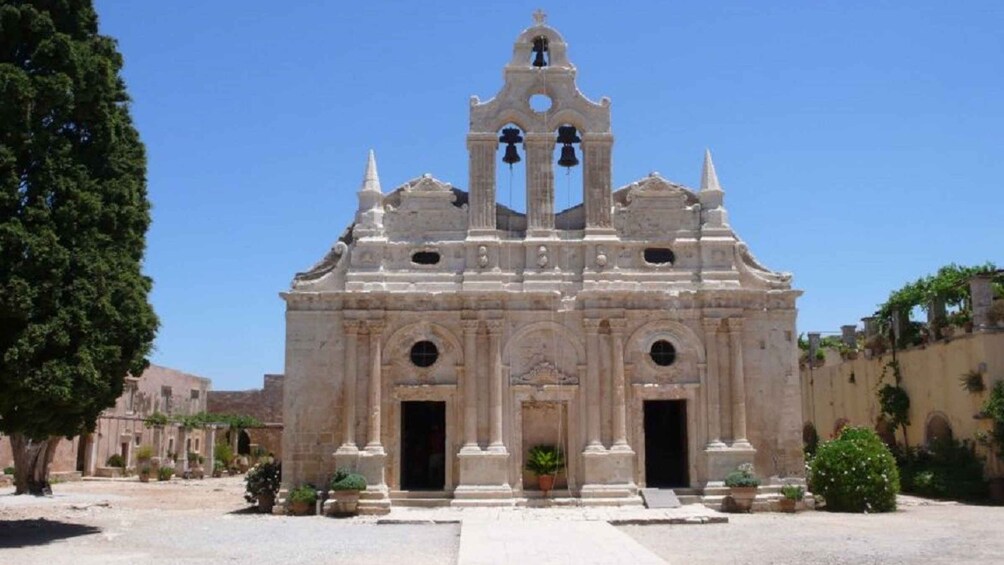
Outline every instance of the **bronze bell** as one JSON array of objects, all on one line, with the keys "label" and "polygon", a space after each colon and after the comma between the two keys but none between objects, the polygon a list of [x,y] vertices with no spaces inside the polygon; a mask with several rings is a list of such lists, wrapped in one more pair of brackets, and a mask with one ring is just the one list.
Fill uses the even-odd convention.
[{"label": "bronze bell", "polygon": [[573,167],[579,164],[579,160],[577,158],[574,147],[570,145],[564,145],[561,149],[561,154],[557,165],[568,168]]},{"label": "bronze bell", "polygon": [[581,140],[577,135],[576,128],[573,126],[559,126],[558,131],[557,143],[566,145],[580,142]]},{"label": "bronze bell", "polygon": [[507,144],[504,155],[502,159],[503,161],[511,166],[512,164],[520,162],[521,158],[514,144]]},{"label": "bronze bell", "polygon": [[532,67],[543,67],[548,66],[543,53],[548,50],[546,37],[539,37],[534,39],[533,46],[534,58],[532,62]]}]

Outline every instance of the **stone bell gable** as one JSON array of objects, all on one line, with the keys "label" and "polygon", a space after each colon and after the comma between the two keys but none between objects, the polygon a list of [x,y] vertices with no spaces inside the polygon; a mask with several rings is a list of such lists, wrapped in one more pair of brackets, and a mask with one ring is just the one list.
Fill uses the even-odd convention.
[{"label": "stone bell gable", "polygon": [[[469,174],[465,189],[425,174],[384,193],[373,152],[368,155],[353,221],[319,262],[295,277],[285,298],[287,336],[284,407],[284,480],[287,488],[303,482],[322,483],[338,467],[356,468],[369,481],[360,508],[377,513],[417,492],[455,505],[508,505],[541,496],[524,463],[533,445],[558,445],[568,454],[557,479],[556,492],[594,504],[637,504],[641,486],[689,489],[711,502],[721,495],[723,477],[741,462],[755,462],[761,475],[800,476],[802,469],[795,327],[797,290],[791,288],[791,276],[763,267],[729,225],[723,190],[709,152],[704,156],[700,186],[694,190],[655,173],[616,190],[612,188],[612,136],[609,99],[593,102],[579,91],[565,40],[536,13],[534,24],[518,36],[498,94],[484,102],[472,97],[467,140]],[[499,203],[496,181],[498,163],[526,176],[526,213]],[[581,205],[555,210],[555,167],[582,167]],[[532,96],[547,96],[551,106],[539,111],[529,104]]]}]

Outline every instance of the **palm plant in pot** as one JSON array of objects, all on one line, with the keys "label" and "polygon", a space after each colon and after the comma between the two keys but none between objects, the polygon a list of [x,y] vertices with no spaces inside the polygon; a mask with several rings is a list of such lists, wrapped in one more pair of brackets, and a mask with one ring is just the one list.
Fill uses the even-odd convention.
[{"label": "palm plant in pot", "polygon": [[732,501],[733,507],[736,512],[750,512],[752,507],[760,481],[754,474],[754,469],[752,463],[742,463],[738,468],[727,475],[725,481],[725,486],[730,488],[730,497]]},{"label": "palm plant in pot", "polygon": [[539,489],[546,495],[553,487],[557,473],[563,468],[565,463],[563,453],[556,445],[539,445],[531,448],[528,453],[525,469],[537,477]]},{"label": "palm plant in pot", "polygon": [[794,513],[796,510],[797,503],[803,499],[805,491],[803,487],[799,485],[794,485],[788,484],[781,487],[781,493],[783,497],[779,502],[781,512]]},{"label": "palm plant in pot", "polygon": [[330,512],[336,515],[354,515],[357,511],[360,492],[366,489],[366,480],[362,475],[350,472],[343,469],[338,469],[332,478],[329,487],[329,499],[331,499]]},{"label": "palm plant in pot", "polygon": [[142,445],[136,449],[136,456],[139,475],[139,480],[145,483],[149,481],[154,472],[151,462],[153,455],[153,450],[151,446],[147,445]]},{"label": "palm plant in pot", "polygon": [[313,486],[309,484],[303,484],[291,490],[288,495],[288,510],[291,515],[298,516],[310,515],[317,500],[317,492]]},{"label": "palm plant in pot", "polygon": [[246,488],[245,499],[250,503],[255,503],[262,513],[271,513],[281,481],[281,464],[273,461],[265,461],[250,469],[245,477]]}]

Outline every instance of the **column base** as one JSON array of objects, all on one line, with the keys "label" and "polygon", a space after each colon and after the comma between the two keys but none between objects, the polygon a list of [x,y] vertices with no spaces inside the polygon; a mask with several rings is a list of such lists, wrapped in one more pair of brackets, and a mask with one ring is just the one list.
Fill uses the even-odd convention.
[{"label": "column base", "polygon": [[607,505],[611,504],[624,505],[641,504],[637,486],[634,481],[635,453],[628,445],[619,446],[617,451],[612,450],[599,452],[584,451],[582,455],[584,475],[584,484],[579,492],[583,505]]},{"label": "column base", "polygon": [[360,492],[360,498],[358,508],[359,513],[371,515],[389,513],[390,507],[389,490],[385,482],[385,473],[386,455],[383,451],[382,446],[378,446],[381,451],[371,450],[367,445],[367,450],[359,453],[357,461],[357,472],[365,478],[367,483],[367,489]]},{"label": "column base", "polygon": [[739,445],[738,442],[728,446],[716,447],[708,446],[704,451],[707,463],[707,479],[706,486],[717,486],[723,484],[725,477],[743,463],[753,463],[756,451],[748,442],[744,445]]},{"label": "column base", "polygon": [[462,449],[458,454],[459,466],[459,484],[454,490],[451,506],[512,506],[514,502],[512,489],[508,482],[508,468],[509,454],[505,452],[480,451],[476,453],[470,451],[466,452]]}]

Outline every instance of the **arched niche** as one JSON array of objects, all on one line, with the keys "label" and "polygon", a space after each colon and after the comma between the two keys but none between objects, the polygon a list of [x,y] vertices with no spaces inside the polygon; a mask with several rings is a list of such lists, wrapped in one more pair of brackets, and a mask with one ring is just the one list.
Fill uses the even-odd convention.
[{"label": "arched niche", "polygon": [[[679,383],[688,382],[695,383],[700,382],[700,372],[699,365],[705,363],[705,355],[701,340],[694,331],[682,323],[671,320],[657,320],[646,323],[634,331],[626,342],[624,356],[626,362],[633,366],[633,380],[637,382],[675,382]],[[660,366],[651,359],[650,353],[652,345],[659,341],[668,341],[676,351],[676,359],[670,366]]]},{"label": "arched niche", "polygon": [[948,417],[943,412],[933,412],[928,415],[925,425],[925,444],[929,445],[943,441],[948,441],[953,439],[953,431]]},{"label": "arched niche", "polygon": [[[463,348],[455,332],[446,326],[435,322],[424,320],[407,324],[396,330],[386,339],[382,354],[382,364],[389,369],[389,376],[394,382],[401,383],[428,382],[445,383],[456,381],[457,367],[463,365]],[[434,363],[427,367],[419,367],[411,361],[411,348],[419,341],[431,341],[438,349],[438,357]]]},{"label": "arched niche", "polygon": [[524,326],[515,332],[508,340],[503,350],[503,360],[509,367],[510,375],[516,377],[526,374],[543,366],[550,366],[563,375],[578,376],[579,369],[585,362],[585,348],[575,333],[563,325],[556,322],[542,321]]}]

